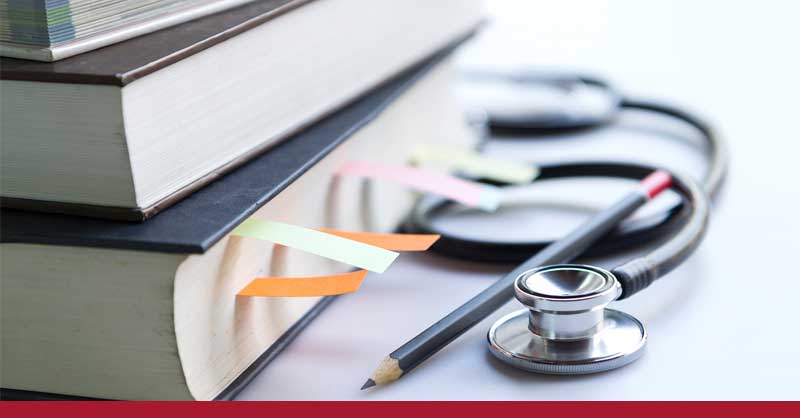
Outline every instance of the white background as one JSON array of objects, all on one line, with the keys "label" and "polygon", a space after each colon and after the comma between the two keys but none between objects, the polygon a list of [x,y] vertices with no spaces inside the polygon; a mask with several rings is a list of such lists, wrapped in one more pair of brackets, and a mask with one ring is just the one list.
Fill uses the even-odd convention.
[{"label": "white background", "polygon": [[[636,363],[616,371],[581,377],[541,376],[513,370],[489,357],[484,335],[494,319],[519,307],[514,301],[396,383],[364,392],[358,389],[385,355],[502,275],[511,268],[454,261],[432,254],[405,254],[385,275],[371,275],[359,292],[340,298],[240,395],[239,399],[475,399],[800,399],[800,243],[800,193],[797,157],[800,150],[800,81],[800,6],[793,2],[667,1],[492,1],[487,5],[493,21],[483,36],[461,54],[464,68],[530,68],[589,72],[611,79],[621,90],[636,97],[657,98],[689,108],[714,123],[731,148],[731,166],[727,183],[715,207],[708,237],[690,261],[637,296],[614,306],[637,316],[648,328],[650,339],[646,355]],[[552,138],[536,142],[498,141],[487,151],[527,161],[548,161],[591,157],[642,160],[702,173],[702,158],[684,129],[639,115],[623,118],[619,126],[572,138]],[[495,220],[477,222],[467,215],[446,225],[475,233],[501,230],[514,238],[551,236],[565,231],[585,216],[581,210],[519,209],[505,209]],[[577,193],[583,206],[601,208],[626,188],[623,184],[541,185],[541,194],[571,202]],[[589,260],[605,266],[613,266],[613,260]]]}]

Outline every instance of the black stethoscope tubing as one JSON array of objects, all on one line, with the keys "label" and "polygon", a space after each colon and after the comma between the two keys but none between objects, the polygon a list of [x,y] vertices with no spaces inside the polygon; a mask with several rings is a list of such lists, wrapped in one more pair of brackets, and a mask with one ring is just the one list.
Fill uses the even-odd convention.
[{"label": "black stethoscope tubing", "polygon": [[[440,240],[432,247],[433,251],[446,256],[481,262],[497,262],[506,263],[519,262],[526,259],[551,243],[547,240],[520,242],[506,241],[499,237],[495,239],[477,239],[460,236],[438,228],[433,221],[435,217],[440,216],[453,203],[427,195],[419,201],[405,221],[403,231],[411,233],[432,233],[441,235]],[[692,211],[687,209],[687,193],[680,194],[681,199],[679,203],[655,215],[626,221],[583,254],[587,256],[601,256],[632,249],[672,236],[685,227],[692,217]],[[727,169],[727,153],[723,143],[707,123],[700,118],[679,108],[659,103],[629,99],[618,96],[618,111],[643,111],[670,117],[688,124],[698,130],[705,141],[707,168],[700,182],[704,195],[713,196],[719,190]],[[650,165],[613,162],[579,162],[573,163],[550,164],[539,166],[540,173],[535,182],[551,179],[588,176],[625,178],[639,180],[657,168]],[[573,123],[569,127],[535,124],[526,127],[523,120],[501,121],[489,119],[491,130],[510,129],[528,134],[570,129],[584,129],[612,123],[616,118],[615,114],[606,119]],[[617,94],[601,80],[590,78],[579,78],[583,82],[607,89],[610,94]],[[507,186],[500,183],[481,180],[499,186]]]}]

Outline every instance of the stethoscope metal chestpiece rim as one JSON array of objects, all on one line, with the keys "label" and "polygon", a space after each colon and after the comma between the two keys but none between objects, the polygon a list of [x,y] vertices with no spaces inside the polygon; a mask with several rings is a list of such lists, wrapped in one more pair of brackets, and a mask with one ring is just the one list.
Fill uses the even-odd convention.
[{"label": "stethoscope metal chestpiece rim", "polygon": [[525,272],[516,280],[514,288],[516,298],[525,305],[537,310],[566,312],[588,310],[599,305],[605,305],[616,299],[621,291],[620,286],[610,272],[592,266],[576,265],[553,265]]},{"label": "stethoscope metal chestpiece rim", "polygon": [[566,264],[542,267],[522,273],[515,282],[515,297],[528,308],[504,316],[491,327],[488,334],[489,349],[495,357],[515,367],[530,371],[551,374],[585,374],[605,371],[623,366],[637,359],[643,352],[646,342],[646,331],[640,322],[628,314],[605,307],[622,293],[620,286],[613,274],[603,269],[591,266]]}]

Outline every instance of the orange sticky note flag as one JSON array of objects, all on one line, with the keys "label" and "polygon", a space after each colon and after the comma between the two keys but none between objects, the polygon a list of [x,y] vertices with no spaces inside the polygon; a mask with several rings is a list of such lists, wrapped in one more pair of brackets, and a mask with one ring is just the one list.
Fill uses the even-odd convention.
[{"label": "orange sticky note flag", "polygon": [[367,274],[367,270],[357,270],[357,271],[341,274],[325,276],[307,277],[271,277],[255,278],[237,294],[241,296],[297,297],[307,297],[337,295],[355,292],[360,286]]},{"label": "orange sticky note flag", "polygon": [[434,234],[396,234],[374,233],[343,231],[323,228],[319,231],[378,247],[388,250],[397,251],[425,251],[440,238],[440,235]]}]

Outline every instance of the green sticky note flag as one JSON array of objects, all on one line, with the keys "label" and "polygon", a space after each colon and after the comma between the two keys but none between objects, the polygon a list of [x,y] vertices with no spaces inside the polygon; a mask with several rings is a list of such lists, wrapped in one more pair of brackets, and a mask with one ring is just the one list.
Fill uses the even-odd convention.
[{"label": "green sticky note flag", "polygon": [[459,171],[472,175],[513,184],[528,184],[539,175],[539,169],[532,165],[509,161],[488,157],[474,151],[461,148],[423,145],[416,148],[410,156],[410,162],[416,165],[431,164],[448,170]]},{"label": "green sticky note flag", "polygon": [[385,271],[398,255],[398,253],[338,236],[294,225],[273,221],[252,218],[245,221],[233,230],[232,235],[255,238],[271,242],[307,252],[374,272],[381,273]]}]

